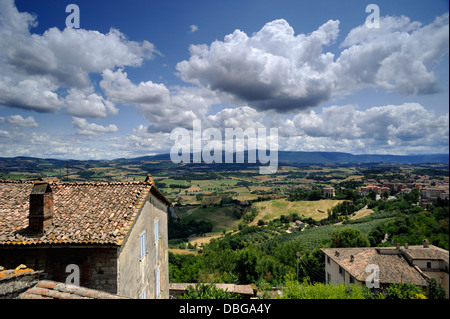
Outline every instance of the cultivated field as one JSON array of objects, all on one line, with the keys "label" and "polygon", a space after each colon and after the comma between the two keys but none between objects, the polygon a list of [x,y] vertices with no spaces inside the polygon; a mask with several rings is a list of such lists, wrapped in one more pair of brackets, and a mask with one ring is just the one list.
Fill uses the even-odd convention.
[{"label": "cultivated field", "polygon": [[344,200],[334,200],[328,199],[316,201],[288,201],[284,199],[279,199],[254,203],[253,206],[257,208],[258,214],[255,219],[251,224],[255,226],[260,219],[267,221],[278,218],[282,215],[287,215],[297,213],[299,217],[312,218],[318,221],[329,216],[328,215],[327,211]]},{"label": "cultivated field", "polygon": [[240,221],[234,216],[233,211],[236,208],[230,207],[222,207],[218,208],[213,206],[211,207],[204,207],[200,206],[190,211],[189,215],[183,218],[183,221],[187,222],[190,220],[204,220],[212,223],[213,227],[212,232],[221,232],[224,230],[228,231],[229,230],[237,228]]}]

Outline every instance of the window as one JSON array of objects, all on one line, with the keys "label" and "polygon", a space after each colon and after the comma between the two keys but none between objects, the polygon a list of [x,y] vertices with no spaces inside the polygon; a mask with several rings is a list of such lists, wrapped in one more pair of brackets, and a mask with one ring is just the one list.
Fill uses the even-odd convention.
[{"label": "window", "polygon": [[158,298],[161,292],[160,281],[160,266],[158,266],[155,272],[155,298]]},{"label": "window", "polygon": [[327,263],[330,264],[330,258],[331,257],[327,256]]},{"label": "window", "polygon": [[145,288],[141,293],[139,298],[142,299],[147,299],[147,289]]},{"label": "window", "polygon": [[351,282],[349,283],[354,283],[355,281],[353,277],[351,275],[349,281]]},{"label": "window", "polygon": [[331,281],[331,277],[329,273],[327,273],[327,283],[330,283]]},{"label": "window", "polygon": [[340,265],[339,268],[339,274],[343,274],[343,269]]},{"label": "window", "polygon": [[433,268],[431,266],[431,262],[427,262],[427,268]]},{"label": "window", "polygon": [[142,260],[146,254],[146,232],[144,231],[140,236],[140,260]]},{"label": "window", "polygon": [[158,242],[159,238],[159,220],[156,220],[154,224],[154,231],[155,241],[155,245]]}]

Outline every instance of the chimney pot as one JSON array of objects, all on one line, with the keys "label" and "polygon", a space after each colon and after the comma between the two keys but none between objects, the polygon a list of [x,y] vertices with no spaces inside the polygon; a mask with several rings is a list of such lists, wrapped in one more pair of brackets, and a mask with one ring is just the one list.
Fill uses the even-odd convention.
[{"label": "chimney pot", "polygon": [[35,182],[32,190],[30,196],[29,220],[29,224],[28,231],[36,234],[43,233],[44,229],[52,224],[53,212],[53,195],[52,190],[49,183],[40,181],[39,182]]},{"label": "chimney pot", "polygon": [[429,243],[428,239],[423,239],[423,247],[425,248],[429,248]]}]

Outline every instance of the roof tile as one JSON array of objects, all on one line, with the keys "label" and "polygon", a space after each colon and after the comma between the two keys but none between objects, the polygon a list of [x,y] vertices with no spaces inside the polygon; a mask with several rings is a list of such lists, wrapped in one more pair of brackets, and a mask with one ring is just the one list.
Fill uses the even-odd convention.
[{"label": "roof tile", "polygon": [[30,288],[23,293],[19,295],[18,299],[122,299],[127,298],[121,296],[101,291],[83,287],[78,286],[68,285],[62,283],[45,280],[40,280],[34,287]]},{"label": "roof tile", "polygon": [[366,267],[370,264],[374,264],[379,267],[380,283],[397,283],[408,282],[422,286],[426,286],[427,282],[419,272],[414,267],[410,266],[404,257],[400,254],[385,254],[379,253],[379,249],[375,248],[327,248],[321,250],[342,267],[356,279],[359,281],[365,281],[370,272],[366,272]]},{"label": "roof tile", "polygon": [[130,182],[98,183],[82,182],[72,183],[50,182],[53,195],[54,207],[53,222],[52,226],[46,227],[43,235],[31,235],[27,233],[29,208],[29,196],[35,183],[26,181],[0,181],[0,245],[57,244],[105,244],[120,245],[134,221],[141,207],[150,191],[170,206],[170,202],[149,182]]}]

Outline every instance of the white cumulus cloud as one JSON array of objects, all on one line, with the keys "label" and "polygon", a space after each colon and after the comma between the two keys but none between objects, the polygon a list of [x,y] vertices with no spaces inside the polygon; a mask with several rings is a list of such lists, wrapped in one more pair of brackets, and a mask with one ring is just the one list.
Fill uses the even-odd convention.
[{"label": "white cumulus cloud", "polygon": [[[144,60],[153,58],[155,54],[159,54],[152,43],[147,41],[137,42],[127,39],[125,35],[118,30],[111,28],[108,33],[82,29],[65,29],[51,28],[40,34],[32,34],[29,29],[37,24],[37,17],[25,12],[19,12],[15,6],[13,0],[0,0],[0,105],[40,112],[56,112],[67,106],[69,114],[80,116],[106,116],[117,113],[111,103],[102,99],[98,94],[92,92],[86,96],[82,96],[79,92],[88,90],[92,86],[90,74],[101,73],[106,69],[128,66],[140,66]],[[86,110],[86,103],[93,103],[93,111]],[[74,104],[74,100],[81,100],[80,109]],[[68,97],[62,96],[66,91],[69,91]]]},{"label": "white cumulus cloud", "polygon": [[433,69],[449,49],[448,13],[436,18],[434,22],[424,26],[405,17],[382,17],[379,29],[370,29],[363,25],[352,29],[341,45],[342,51],[338,56],[324,49],[336,41],[339,31],[339,21],[330,20],[309,34],[297,34],[286,20],[280,19],[268,23],[260,30],[250,36],[238,29],[226,36],[223,41],[216,40],[210,44],[192,45],[190,49],[190,58],[177,64],[178,75],[184,80],[217,91],[229,93],[239,100],[259,110],[272,109],[282,113],[314,107],[334,97],[367,87],[380,87],[407,95],[436,93],[439,88]]},{"label": "white cumulus cloud", "polygon": [[73,124],[77,130],[77,133],[81,135],[97,136],[102,135],[106,133],[114,133],[118,131],[117,125],[111,124],[106,127],[104,126],[93,123],[89,123],[86,119],[83,118],[73,117]]}]

